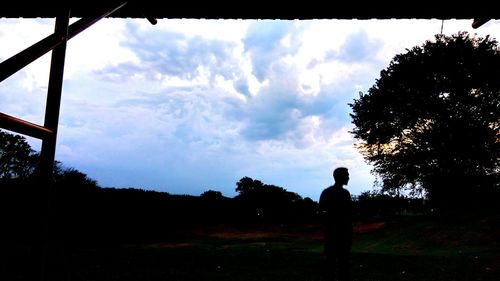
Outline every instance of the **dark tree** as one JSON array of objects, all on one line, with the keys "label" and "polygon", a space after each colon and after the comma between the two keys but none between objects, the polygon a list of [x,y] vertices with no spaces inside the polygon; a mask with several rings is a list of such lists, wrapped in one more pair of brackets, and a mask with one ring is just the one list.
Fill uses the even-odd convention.
[{"label": "dark tree", "polygon": [[223,198],[223,196],[221,192],[219,191],[211,190],[211,189],[204,192],[200,195],[200,198],[208,200],[217,200]]},{"label": "dark tree", "polygon": [[243,177],[236,183],[237,187],[236,187],[235,191],[239,193],[240,197],[253,191],[255,191],[261,189],[264,185],[261,181],[252,179],[253,178],[247,177]]},{"label": "dark tree", "polygon": [[0,179],[25,179],[32,175],[37,165],[38,159],[38,154],[31,147],[23,136],[8,133],[4,131],[0,130]]},{"label": "dark tree", "polygon": [[288,191],[281,187],[262,183],[260,180],[255,180],[249,177],[244,177],[238,181],[236,191],[240,193],[235,197],[236,203],[243,207],[244,218],[250,220],[255,219],[261,222],[286,223],[290,223],[297,219],[301,214],[300,214],[303,198],[296,193]]},{"label": "dark tree", "polygon": [[387,69],[381,71],[380,77],[366,94],[360,93],[360,97],[349,104],[353,111],[351,115],[355,127],[352,132],[356,138],[360,140],[359,149],[367,161],[375,166],[373,171],[382,185],[382,190],[397,193],[404,188],[413,192],[424,191],[434,203],[457,202],[469,199],[474,195],[484,194],[488,190],[498,188],[500,165],[500,52],[496,40],[489,38],[472,37],[465,31],[452,36],[436,35],[434,41],[428,41],[394,57]]},{"label": "dark tree", "polygon": [[59,167],[58,165],[54,172],[56,184],[67,187],[67,188],[84,190],[86,189],[90,190],[94,189],[99,188],[96,180],[90,178],[84,173],[77,170],[73,168],[66,168],[64,169]]}]

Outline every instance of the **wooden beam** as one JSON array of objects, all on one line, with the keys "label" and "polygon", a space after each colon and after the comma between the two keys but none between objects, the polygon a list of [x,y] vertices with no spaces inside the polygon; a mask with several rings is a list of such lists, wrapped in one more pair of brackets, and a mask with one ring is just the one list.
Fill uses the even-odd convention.
[{"label": "wooden beam", "polygon": [[48,137],[53,134],[53,131],[37,124],[26,121],[0,112],[0,127],[12,131],[40,139],[44,139]]}]

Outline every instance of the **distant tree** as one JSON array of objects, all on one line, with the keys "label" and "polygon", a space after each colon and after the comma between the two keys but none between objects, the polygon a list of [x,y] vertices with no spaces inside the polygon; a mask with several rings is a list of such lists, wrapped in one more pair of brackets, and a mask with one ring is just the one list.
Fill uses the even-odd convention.
[{"label": "distant tree", "polygon": [[364,219],[385,218],[404,215],[414,215],[423,214],[427,212],[424,205],[424,198],[419,198],[404,196],[392,196],[388,194],[385,194],[379,190],[374,190],[372,191],[364,191],[353,200],[355,212],[359,219],[364,220]]},{"label": "distant tree", "polygon": [[272,222],[288,222],[296,218],[301,210],[302,197],[296,193],[287,191],[287,190],[281,187],[262,183],[260,180],[255,180],[248,177],[244,177],[238,181],[236,191],[240,193],[234,198],[243,205],[246,210],[248,216],[253,217],[261,221]]},{"label": "distant tree", "polygon": [[249,177],[244,177],[237,182],[237,186],[235,190],[238,192],[240,197],[247,196],[251,196],[260,195],[270,197],[281,197],[288,201],[293,201],[302,200],[302,197],[296,193],[290,192],[283,188],[278,186],[273,185],[265,184],[259,180],[255,180]]},{"label": "distant tree", "polygon": [[199,217],[201,223],[207,224],[222,223],[226,224],[232,221],[237,220],[237,216],[232,208],[231,199],[223,196],[221,192],[210,189],[200,194],[199,207],[199,214],[196,216]]},{"label": "distant tree", "polygon": [[204,192],[200,195],[200,198],[210,200],[215,200],[223,198],[223,196],[221,192],[219,191],[212,190],[208,190]]},{"label": "distant tree", "polygon": [[253,178],[247,177],[243,177],[237,182],[235,191],[239,193],[239,195],[244,195],[248,193],[262,188],[264,185],[261,181],[252,179]]},{"label": "distant tree", "polygon": [[0,179],[25,179],[29,177],[33,174],[38,162],[39,156],[37,152],[31,148],[31,147],[23,136],[13,134],[0,130]]},{"label": "distant tree", "polygon": [[489,38],[471,37],[465,31],[452,36],[436,35],[434,42],[428,40],[421,46],[414,47],[406,53],[395,56],[387,69],[381,71],[380,77],[366,94],[360,93],[360,97],[349,104],[353,111],[351,115],[355,127],[352,132],[361,142],[358,147],[365,159],[374,166],[373,171],[381,184],[382,190],[397,193],[403,188],[415,192],[424,191],[434,203],[457,202],[470,199],[473,194],[483,194],[489,188],[498,187],[500,168],[500,51],[496,40]]},{"label": "distant tree", "polygon": [[57,184],[66,188],[71,188],[75,190],[77,189],[82,190],[88,190],[95,189],[99,188],[97,181],[88,177],[88,175],[76,169],[72,168],[65,168],[67,169],[58,168],[57,173],[55,173],[55,180]]}]

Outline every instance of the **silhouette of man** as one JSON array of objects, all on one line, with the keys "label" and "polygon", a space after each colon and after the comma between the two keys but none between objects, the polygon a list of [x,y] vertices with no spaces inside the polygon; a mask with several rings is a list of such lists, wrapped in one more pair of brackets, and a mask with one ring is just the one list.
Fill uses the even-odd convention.
[{"label": "silhouette of man", "polygon": [[345,281],[350,280],[350,252],[352,244],[352,235],[353,231],[352,218],[352,202],[350,192],[342,187],[348,183],[349,179],[348,169],[344,167],[340,167],[335,169],[333,173],[334,181],[334,185],[324,189],[320,196],[319,205],[322,216],[324,227],[324,251],[326,260],[325,269],[325,275],[328,280],[334,280],[337,276],[339,281]]}]

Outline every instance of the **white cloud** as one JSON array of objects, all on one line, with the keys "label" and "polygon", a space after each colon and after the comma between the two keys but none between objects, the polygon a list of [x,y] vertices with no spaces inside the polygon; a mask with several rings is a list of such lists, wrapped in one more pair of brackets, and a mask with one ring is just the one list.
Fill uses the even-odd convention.
[{"label": "white cloud", "polygon": [[127,22],[119,19],[106,18],[96,23],[80,33],[68,41],[66,58],[65,79],[78,79],[79,73],[86,72],[90,72],[103,69],[107,66],[120,64],[125,62],[140,63],[139,59],[135,55],[131,50],[123,46],[123,42],[134,41],[136,38],[126,37]]}]

